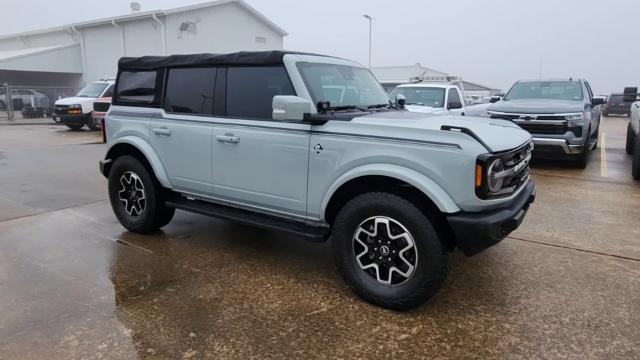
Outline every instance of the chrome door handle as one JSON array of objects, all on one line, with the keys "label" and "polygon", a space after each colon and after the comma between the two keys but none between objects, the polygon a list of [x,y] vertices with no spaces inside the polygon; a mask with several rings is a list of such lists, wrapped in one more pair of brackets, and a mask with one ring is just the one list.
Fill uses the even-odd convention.
[{"label": "chrome door handle", "polygon": [[173,132],[169,129],[165,127],[160,127],[162,128],[153,128],[152,130],[156,135],[165,136],[170,136],[172,133]]},{"label": "chrome door handle", "polygon": [[231,134],[226,134],[224,135],[217,135],[216,137],[217,141],[225,143],[229,143],[233,144],[238,143],[240,142],[240,138]]}]

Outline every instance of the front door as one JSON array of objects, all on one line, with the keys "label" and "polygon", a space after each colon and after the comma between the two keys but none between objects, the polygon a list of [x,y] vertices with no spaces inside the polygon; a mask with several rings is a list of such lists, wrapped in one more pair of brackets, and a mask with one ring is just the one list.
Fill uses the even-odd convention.
[{"label": "front door", "polygon": [[218,123],[214,128],[212,141],[213,155],[213,174],[214,191],[217,198],[236,204],[276,213],[302,216],[306,215],[307,181],[310,132],[310,125],[297,122],[272,121],[272,98],[277,95],[295,95],[284,67],[232,67],[227,69],[225,117],[216,119]]}]

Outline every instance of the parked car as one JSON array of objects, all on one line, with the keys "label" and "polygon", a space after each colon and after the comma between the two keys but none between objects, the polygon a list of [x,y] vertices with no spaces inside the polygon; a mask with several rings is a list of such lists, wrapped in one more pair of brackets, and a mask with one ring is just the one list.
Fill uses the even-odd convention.
[{"label": "parked car", "polygon": [[466,106],[462,99],[464,99],[463,93],[457,85],[446,83],[415,83],[411,84],[405,84],[397,86],[389,95],[392,100],[396,99],[401,94],[405,99],[406,109],[412,112],[416,112],[434,114],[445,114],[466,115]]},{"label": "parked car", "polygon": [[628,104],[630,104],[630,120],[628,126],[626,138],[626,154],[633,155],[632,166],[632,175],[635,180],[640,180],[640,101],[638,101],[638,87],[629,87],[624,90],[623,100]]},{"label": "parked car", "polygon": [[600,97],[595,97],[588,82],[582,79],[566,79],[564,80],[541,80],[519,81],[514,84],[506,95],[488,107],[488,113],[492,119],[504,119],[512,121],[531,133],[535,146],[534,157],[569,159],[573,161],[581,168],[585,168],[588,161],[589,152],[597,147],[598,137],[601,115],[600,105],[604,105],[604,99]]},{"label": "parked car", "polygon": [[[12,110],[18,111],[22,111],[26,105],[28,106],[36,111],[41,111],[43,112],[50,107],[50,102],[48,96],[36,90],[20,88],[13,88],[11,91],[11,97],[14,105]],[[0,110],[6,110],[8,107],[8,103],[6,91],[6,88],[0,88]]]},{"label": "parked car", "polygon": [[615,93],[610,95],[607,102],[602,111],[604,116],[608,116],[611,114],[630,116],[631,112],[631,104],[624,101],[622,93]]},{"label": "parked car", "polygon": [[79,129],[86,125],[92,130],[98,130],[97,124],[93,122],[91,114],[93,110],[93,103],[98,98],[108,97],[112,96],[115,82],[112,80],[102,80],[89,84],[77,93],[74,97],[64,98],[56,101],[54,105],[54,111],[53,118],[56,122],[58,119],[68,127],[75,130]]},{"label": "parked car", "polygon": [[219,55],[205,54],[120,59],[115,93],[105,123],[108,150],[99,167],[108,181],[109,198],[116,217],[127,230],[145,234],[169,224],[176,208],[288,233],[311,240],[323,241],[331,237],[333,252],[340,272],[358,295],[374,304],[393,309],[406,309],[418,306],[436,293],[448,274],[448,252],[456,247],[471,256],[499,242],[520,225],[536,193],[529,175],[529,162],[532,145],[530,134],[508,121],[445,116],[427,116],[402,110],[393,105],[371,71],[358,63],[334,57],[278,51]]},{"label": "parked car", "polygon": [[92,126],[89,127],[101,128],[103,127],[103,123],[105,116],[108,111],[110,107],[112,98],[110,97],[103,97],[98,99],[93,103],[92,120]]}]

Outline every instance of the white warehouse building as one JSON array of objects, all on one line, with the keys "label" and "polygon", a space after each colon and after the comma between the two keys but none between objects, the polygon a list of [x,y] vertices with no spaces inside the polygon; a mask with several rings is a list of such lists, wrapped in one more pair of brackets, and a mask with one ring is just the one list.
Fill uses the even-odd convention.
[{"label": "white warehouse building", "polygon": [[220,0],[174,9],[137,12],[122,16],[107,18],[23,33],[0,36],[0,86],[5,83],[16,86],[45,86],[78,87],[101,78],[116,76],[118,58],[126,56],[161,55],[192,53],[223,53],[239,51],[282,49],[285,31],[242,0]]}]

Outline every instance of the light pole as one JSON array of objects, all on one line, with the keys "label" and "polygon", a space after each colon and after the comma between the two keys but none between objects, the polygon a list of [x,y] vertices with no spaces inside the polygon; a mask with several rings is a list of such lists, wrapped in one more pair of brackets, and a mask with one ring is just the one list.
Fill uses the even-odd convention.
[{"label": "light pole", "polygon": [[369,23],[369,40],[368,65],[370,69],[371,67],[371,63],[372,43],[372,22],[373,18],[370,16],[366,14],[362,16],[367,19],[368,19]]}]

